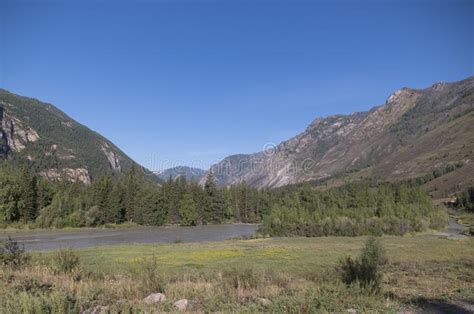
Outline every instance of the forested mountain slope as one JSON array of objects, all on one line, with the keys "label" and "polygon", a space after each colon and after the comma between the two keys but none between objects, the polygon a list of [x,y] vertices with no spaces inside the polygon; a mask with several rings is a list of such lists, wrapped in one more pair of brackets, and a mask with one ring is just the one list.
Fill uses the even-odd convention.
[{"label": "forested mountain slope", "polygon": [[51,104],[43,103],[35,99],[19,96],[4,90],[0,89],[0,162],[10,163],[14,166],[32,165],[39,174],[54,181],[58,180],[77,181],[87,183],[106,174],[120,174],[129,170],[133,164],[139,166],[111,142],[102,136],[77,122],[72,119]]}]

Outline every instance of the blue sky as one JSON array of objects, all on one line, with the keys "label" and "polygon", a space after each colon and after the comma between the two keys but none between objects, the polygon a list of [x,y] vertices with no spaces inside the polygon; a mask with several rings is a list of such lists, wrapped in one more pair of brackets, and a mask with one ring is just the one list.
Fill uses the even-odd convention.
[{"label": "blue sky", "polygon": [[255,1],[191,1],[10,1],[0,0],[0,86],[13,92],[53,103],[75,119],[107,137],[138,162],[155,170],[181,163],[206,167],[211,163],[230,154],[258,152],[267,143],[277,143],[301,132],[315,117],[366,110],[382,103],[395,90],[405,86],[424,88],[437,81],[454,81],[473,75],[473,29],[474,1]]}]

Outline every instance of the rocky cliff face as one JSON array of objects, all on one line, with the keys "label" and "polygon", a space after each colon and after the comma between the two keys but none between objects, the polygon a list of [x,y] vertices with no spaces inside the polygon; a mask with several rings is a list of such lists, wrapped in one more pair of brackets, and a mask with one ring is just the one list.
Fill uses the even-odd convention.
[{"label": "rocky cliff face", "polygon": [[212,168],[220,185],[230,185],[244,180],[248,183],[257,187],[276,187],[308,181],[333,179],[343,177],[349,180],[371,177],[380,180],[405,179],[419,176],[431,172],[438,167],[453,163],[469,164],[473,158],[474,142],[474,77],[454,83],[438,83],[428,88],[420,90],[404,88],[393,93],[383,105],[374,108],[367,112],[360,112],[347,115],[336,115],[325,118],[318,118],[312,122],[304,132],[274,147],[254,154],[229,156]]},{"label": "rocky cliff face", "polygon": [[3,112],[1,122],[1,127],[0,127],[2,135],[5,139],[5,144],[8,150],[11,150],[16,152],[20,152],[25,149],[26,145],[36,142],[39,138],[38,133],[33,129],[19,120],[6,110],[2,110]]},{"label": "rocky cliff face", "polygon": [[50,104],[41,103],[37,100],[12,94],[4,90],[0,90],[0,162],[8,162],[17,165],[24,165],[33,166],[40,175],[54,181],[63,180],[88,183],[104,174],[113,173],[120,174],[128,170],[134,164],[138,167],[134,162],[112,143],[95,132],[78,123]]}]

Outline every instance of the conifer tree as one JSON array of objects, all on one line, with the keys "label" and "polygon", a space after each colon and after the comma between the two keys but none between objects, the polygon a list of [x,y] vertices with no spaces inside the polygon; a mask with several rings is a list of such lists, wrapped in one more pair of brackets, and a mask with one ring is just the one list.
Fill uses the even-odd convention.
[{"label": "conifer tree", "polygon": [[124,204],[125,192],[121,181],[119,181],[114,184],[112,189],[110,193],[109,202],[106,212],[106,219],[105,217],[106,222],[117,223],[123,222],[125,219],[126,209]]},{"label": "conifer tree", "polygon": [[37,188],[37,180],[36,175],[28,168],[26,167],[21,170],[21,173],[19,183],[19,192],[18,209],[20,218],[25,222],[32,221],[36,218],[38,209],[37,206],[38,189]]},{"label": "conifer tree", "polygon": [[138,182],[137,173],[135,165],[133,165],[127,176],[125,180],[125,197],[124,202],[126,210],[126,219],[129,221],[134,221],[135,215],[135,211],[137,207],[138,199],[137,200],[139,187]]},{"label": "conifer tree", "polygon": [[183,196],[182,200],[180,201],[179,210],[180,220],[182,225],[189,226],[196,225],[197,223],[197,218],[196,205],[191,194],[186,192]]},{"label": "conifer tree", "polygon": [[108,212],[110,204],[110,196],[113,186],[111,177],[108,175],[103,177],[95,184],[94,189],[94,205],[97,206],[100,215],[98,223],[101,224],[105,222],[111,222],[113,221],[109,216]]},{"label": "conifer tree", "polygon": [[206,194],[206,207],[203,219],[207,222],[221,222],[224,218],[224,214],[223,203],[216,185],[215,178],[211,168],[206,178],[204,187]]}]

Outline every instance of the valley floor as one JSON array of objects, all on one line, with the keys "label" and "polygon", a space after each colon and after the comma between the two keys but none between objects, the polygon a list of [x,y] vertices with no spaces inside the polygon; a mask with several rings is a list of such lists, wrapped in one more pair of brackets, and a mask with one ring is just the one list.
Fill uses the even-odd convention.
[{"label": "valley floor", "polygon": [[[383,267],[383,284],[381,293],[371,293],[356,286],[346,286],[339,281],[335,267],[340,259],[348,255],[356,256],[364,245],[366,237],[280,238],[245,240],[231,240],[219,242],[109,246],[76,250],[68,253],[80,258],[80,267],[65,273],[57,272],[57,252],[34,253],[28,266],[20,270],[0,269],[0,312],[32,312],[36,309],[54,312],[114,312],[130,309],[140,309],[151,312],[160,311],[174,311],[173,302],[182,299],[193,300],[191,311],[286,312],[346,312],[351,309],[361,312],[414,312],[421,309],[460,313],[474,311],[474,239],[468,237],[457,239],[441,238],[431,234],[402,237],[384,236],[382,242],[386,250],[387,262]],[[167,299],[164,303],[146,304],[143,300],[149,293],[163,292]]]}]

